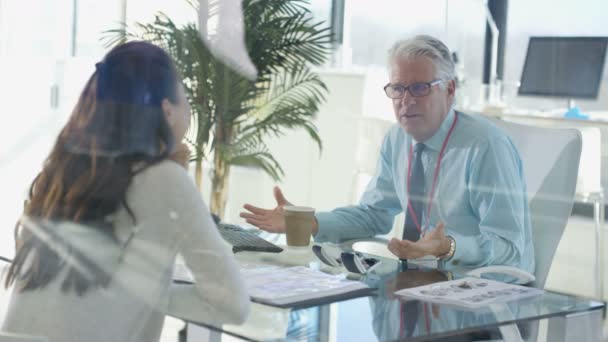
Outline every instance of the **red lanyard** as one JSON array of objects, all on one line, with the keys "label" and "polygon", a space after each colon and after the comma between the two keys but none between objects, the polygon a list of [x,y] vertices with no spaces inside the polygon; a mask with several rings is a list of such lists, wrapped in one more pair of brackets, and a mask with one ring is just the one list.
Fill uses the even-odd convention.
[{"label": "red lanyard", "polygon": [[[426,215],[427,219],[427,225],[429,219],[432,206],[432,201],[434,193],[438,178],[438,176],[442,159],[445,149],[450,138],[456,125],[458,117],[457,113],[455,111],[453,122],[443,142],[442,147],[438,156],[436,166],[435,168],[433,181],[427,204],[427,211]],[[408,163],[407,185],[408,199],[408,210],[418,231],[422,234],[421,226],[417,216],[412,207],[411,202],[409,198],[410,182],[411,172],[411,167],[413,152],[413,148],[411,144],[410,145]]]},{"label": "red lanyard", "polygon": [[[397,337],[402,338],[407,336],[404,336],[405,327],[405,319],[418,319],[418,317],[405,317],[403,303],[400,303],[400,329],[399,336]],[[428,311],[427,303],[425,303],[419,302],[422,304],[423,308],[424,317],[425,321],[425,325],[427,334],[430,334],[430,319]]]}]

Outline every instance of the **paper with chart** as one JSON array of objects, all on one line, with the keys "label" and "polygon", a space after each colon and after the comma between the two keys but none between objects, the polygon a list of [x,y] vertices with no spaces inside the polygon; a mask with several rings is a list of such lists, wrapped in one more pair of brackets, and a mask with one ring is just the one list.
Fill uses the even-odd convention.
[{"label": "paper with chart", "polygon": [[[272,265],[256,264],[241,264],[241,271],[252,300],[260,303],[279,306],[297,305],[315,299],[326,299],[330,302],[333,296],[350,294],[352,298],[371,294],[373,289],[361,282],[346,279],[344,275],[332,275],[301,266],[291,267],[284,267]],[[179,262],[175,264],[173,278],[176,283],[194,283],[194,279],[190,271],[185,264]]]},{"label": "paper with chart", "polygon": [[241,270],[251,297],[257,302],[274,305],[287,305],[344,294],[357,292],[364,296],[373,290],[363,283],[346,279],[343,275],[332,275],[301,266],[291,267],[248,265],[243,265]]},{"label": "paper with chart", "polygon": [[495,303],[525,298],[542,294],[542,290],[534,288],[504,283],[486,279],[469,277],[461,279],[435,283],[418,287],[399,290],[395,294],[405,297],[445,304],[450,304],[472,308],[483,307]]}]

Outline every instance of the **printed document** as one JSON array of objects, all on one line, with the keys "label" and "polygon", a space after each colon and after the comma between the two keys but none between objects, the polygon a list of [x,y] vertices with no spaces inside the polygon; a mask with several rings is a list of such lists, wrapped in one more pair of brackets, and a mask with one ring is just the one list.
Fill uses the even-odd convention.
[{"label": "printed document", "polygon": [[[372,294],[373,289],[361,282],[346,279],[344,274],[333,275],[301,266],[287,267],[259,264],[241,264],[241,271],[252,300],[259,303],[284,307],[301,305],[316,299],[322,302],[324,298],[329,302],[335,301],[336,296],[344,296],[344,298],[353,298]],[[176,283],[193,283],[194,279],[186,265],[179,262],[175,264],[173,278]]]},{"label": "printed document", "polygon": [[525,298],[542,294],[542,290],[534,288],[504,283],[491,280],[471,277],[467,277],[462,279],[440,282],[413,288],[398,290],[395,294],[404,297],[445,304],[450,304],[472,308],[483,307],[495,303]]},{"label": "printed document", "polygon": [[250,295],[254,301],[261,303],[280,306],[294,304],[316,299],[321,299],[338,295],[356,292],[365,295],[369,294],[371,289],[365,283],[346,279],[344,275],[332,275],[316,270],[301,266],[289,267],[284,267],[269,265],[243,265],[241,272],[245,279]]}]

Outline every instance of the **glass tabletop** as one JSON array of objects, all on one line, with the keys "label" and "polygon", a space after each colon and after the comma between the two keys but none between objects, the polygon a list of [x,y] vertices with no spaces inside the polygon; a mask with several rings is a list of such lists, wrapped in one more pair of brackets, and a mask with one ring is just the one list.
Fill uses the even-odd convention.
[{"label": "glass tabletop", "polygon": [[[394,291],[464,277],[461,272],[442,268],[433,269],[411,263],[405,268],[399,261],[373,256],[381,260],[381,264],[370,273],[357,279],[378,290],[371,296],[352,299],[305,308],[287,309],[252,303],[248,319],[241,325],[223,325],[212,322],[201,322],[189,319],[184,313],[170,311],[169,315],[215,330],[248,340],[261,341],[287,340],[292,341],[372,341],[423,340],[469,333],[493,336],[499,326],[516,323],[522,335],[536,334],[536,324],[540,319],[604,309],[604,303],[588,299],[546,291],[538,296],[501,303],[478,309],[468,309],[446,304],[437,304],[395,297]],[[349,273],[343,268],[329,267],[319,262],[309,248],[302,249],[286,248],[281,254],[244,252],[235,254],[239,262],[285,266],[304,266],[333,273]]]}]

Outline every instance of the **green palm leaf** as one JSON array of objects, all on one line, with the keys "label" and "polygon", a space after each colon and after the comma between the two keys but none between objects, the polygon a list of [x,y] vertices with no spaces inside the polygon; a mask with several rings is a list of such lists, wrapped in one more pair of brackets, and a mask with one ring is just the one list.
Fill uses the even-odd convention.
[{"label": "green palm leaf", "polygon": [[[149,41],[165,49],[173,59],[181,75],[192,110],[192,124],[185,140],[192,146],[197,165],[212,152],[214,158],[213,189],[220,188],[217,184],[225,182],[225,175],[230,165],[235,165],[259,168],[277,181],[283,176],[283,170],[265,144],[265,138],[283,136],[288,130],[303,129],[322,149],[322,144],[313,120],[327,94],[327,88],[311,67],[323,65],[329,52],[331,37],[329,29],[323,23],[314,21],[309,10],[307,0],[243,0],[242,4],[245,29],[245,43],[251,60],[258,70],[258,80],[252,81],[245,78],[215,57],[202,40],[196,22],[178,26],[166,14],[158,13],[151,22],[134,24],[130,27],[124,24],[114,29],[106,31],[102,39],[108,47],[135,39]],[[218,15],[222,0],[209,0],[210,17]],[[222,39],[222,31],[213,32],[209,39]],[[196,12],[199,5],[197,0],[186,0]]]}]

